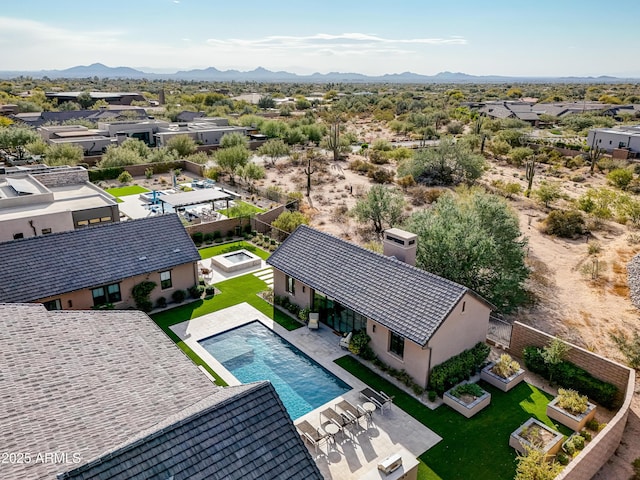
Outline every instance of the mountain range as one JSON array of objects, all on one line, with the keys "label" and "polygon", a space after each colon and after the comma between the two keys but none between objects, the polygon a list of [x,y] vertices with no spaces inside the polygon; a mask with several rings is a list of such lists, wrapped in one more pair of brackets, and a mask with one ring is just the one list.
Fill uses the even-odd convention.
[{"label": "mountain range", "polygon": [[410,72],[372,76],[356,73],[331,72],[326,74],[318,73],[302,75],[284,71],[272,71],[259,67],[251,71],[219,70],[213,67],[180,71],[173,73],[159,73],[144,71],[128,67],[109,67],[100,63],[95,63],[87,66],[76,66],[61,70],[15,71],[0,71],[0,78],[7,79],[25,76],[36,78],[86,78],[93,77],[119,79],[173,80],[223,82],[227,81],[254,82],[344,83],[409,83],[413,84],[426,83],[615,83],[637,81],[637,79],[623,78],[610,76],[586,77],[524,77],[491,75],[477,76],[459,72],[441,72],[435,75],[423,75]]}]

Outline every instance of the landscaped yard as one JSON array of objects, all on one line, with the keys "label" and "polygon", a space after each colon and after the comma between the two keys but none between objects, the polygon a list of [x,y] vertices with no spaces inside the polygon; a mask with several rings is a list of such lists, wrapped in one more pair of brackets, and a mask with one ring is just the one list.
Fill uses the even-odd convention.
[{"label": "landscaped yard", "polygon": [[117,187],[106,189],[105,191],[110,194],[117,198],[124,196],[139,194],[151,191],[141,186],[135,185],[130,185],[132,186]]},{"label": "landscaped yard", "polygon": [[221,254],[240,249],[245,249],[265,260],[269,257],[270,253],[257,247],[249,242],[243,241],[235,241],[237,242],[226,243],[221,245],[217,245],[200,249],[199,252],[202,260]]},{"label": "landscaped yard", "polygon": [[394,404],[405,411],[444,439],[420,457],[419,480],[464,480],[472,478],[487,478],[499,480],[511,480],[515,477],[516,453],[508,444],[510,434],[529,418],[533,416],[566,435],[571,433],[566,427],[557,428],[546,414],[546,405],[553,398],[535,387],[523,382],[506,394],[482,381],[480,385],[492,395],[492,400],[489,406],[472,418],[468,419],[444,405],[432,411],[409,395],[375,373],[351,356],[339,358],[336,363],[373,388],[394,396]]},{"label": "landscaped yard", "polygon": [[238,200],[234,200],[235,206],[236,208],[232,207],[229,209],[218,210],[220,211],[218,212],[230,218],[233,218],[241,215],[244,216],[259,213],[263,213],[265,210],[254,205],[243,201]]}]

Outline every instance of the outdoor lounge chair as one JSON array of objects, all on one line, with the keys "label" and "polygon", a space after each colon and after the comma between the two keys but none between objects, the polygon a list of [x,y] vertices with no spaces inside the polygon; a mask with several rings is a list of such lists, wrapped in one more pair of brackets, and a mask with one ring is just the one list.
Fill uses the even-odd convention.
[{"label": "outdoor lounge chair", "polygon": [[308,316],[308,322],[307,327],[310,329],[318,329],[319,327],[319,313],[310,312]]},{"label": "outdoor lounge chair", "polygon": [[350,418],[351,418],[353,423],[359,424],[360,418],[371,418],[369,412],[365,411],[360,405],[355,406],[345,399],[336,404],[336,408],[340,409]]},{"label": "outdoor lounge chair", "polygon": [[328,436],[325,432],[321,432],[319,428],[314,427],[307,421],[305,420],[296,425],[297,429],[301,432],[301,437],[312,445],[314,446],[316,453],[319,447],[322,442],[326,440]]},{"label": "outdoor lounge chair", "polygon": [[342,337],[339,344],[342,349],[348,349],[352,338],[353,336],[353,332],[349,332],[346,336]]},{"label": "outdoor lounge chair", "polygon": [[383,415],[385,407],[390,408],[393,398],[387,395],[381,391],[377,392],[368,387],[360,391],[360,395],[367,400],[377,406],[380,410]]}]

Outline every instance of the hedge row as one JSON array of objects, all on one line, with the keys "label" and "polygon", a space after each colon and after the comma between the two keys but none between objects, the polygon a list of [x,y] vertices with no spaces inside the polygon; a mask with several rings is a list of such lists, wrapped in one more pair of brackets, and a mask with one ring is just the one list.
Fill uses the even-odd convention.
[{"label": "hedge row", "polygon": [[616,396],[618,390],[616,386],[598,379],[594,377],[585,370],[571,362],[563,360],[557,364],[546,364],[542,356],[542,351],[539,347],[529,346],[524,349],[523,354],[526,367],[531,371],[566,388],[574,389],[603,406],[610,409],[617,407]]},{"label": "hedge row", "polygon": [[435,391],[438,395],[442,396],[445,391],[464,380],[467,380],[479,370],[485,362],[490,352],[490,347],[484,343],[480,342],[472,348],[465,351],[434,367],[431,371],[429,379],[429,389]]}]

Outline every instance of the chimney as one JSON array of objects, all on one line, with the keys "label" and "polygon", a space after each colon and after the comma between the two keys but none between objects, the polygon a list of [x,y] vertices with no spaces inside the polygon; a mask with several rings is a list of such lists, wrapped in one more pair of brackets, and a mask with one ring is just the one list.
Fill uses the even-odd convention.
[{"label": "chimney", "polygon": [[405,263],[415,266],[416,261],[417,243],[417,235],[397,228],[392,228],[384,231],[383,244],[383,254],[386,256],[392,256]]}]

